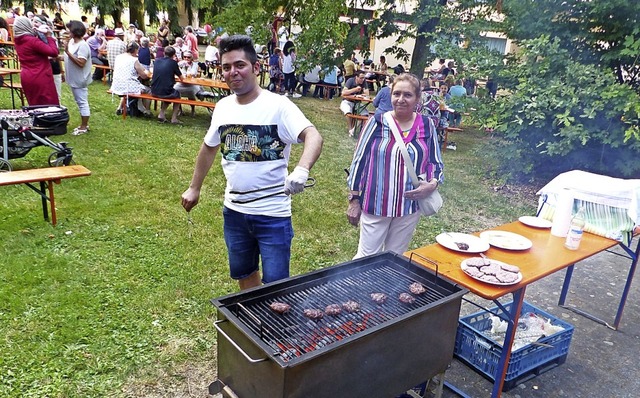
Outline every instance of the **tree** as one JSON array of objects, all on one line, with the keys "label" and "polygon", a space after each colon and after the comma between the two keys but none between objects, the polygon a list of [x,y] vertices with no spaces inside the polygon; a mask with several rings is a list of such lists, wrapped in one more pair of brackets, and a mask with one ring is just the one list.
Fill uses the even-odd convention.
[{"label": "tree", "polygon": [[582,63],[575,59],[571,51],[564,49],[560,39],[543,35],[539,38],[520,41],[522,52],[510,59],[508,66],[501,72],[510,95],[498,98],[495,109],[501,141],[493,155],[502,161],[502,173],[518,178],[525,177],[552,177],[561,172],[577,169],[626,178],[640,175],[640,137],[638,125],[640,118],[640,103],[634,90],[626,84],[617,84],[613,73],[601,73],[598,65]]},{"label": "tree", "polygon": [[638,89],[640,82],[640,68],[638,64],[640,56],[640,31],[638,27],[640,20],[640,9],[636,3],[623,0],[591,1],[574,0],[504,0],[504,12],[506,16],[505,32],[514,40],[532,39],[544,34],[559,39],[560,47],[567,50],[571,55],[584,64],[596,64],[608,69],[614,73],[619,83],[626,83]]}]

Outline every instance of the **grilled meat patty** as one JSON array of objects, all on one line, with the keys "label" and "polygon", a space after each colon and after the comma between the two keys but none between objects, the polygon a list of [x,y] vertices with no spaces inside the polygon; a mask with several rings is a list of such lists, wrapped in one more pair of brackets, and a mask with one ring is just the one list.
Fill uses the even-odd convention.
[{"label": "grilled meat patty", "polygon": [[324,311],[320,309],[314,309],[316,308],[312,309],[305,309],[303,312],[304,316],[312,320],[318,320],[323,318],[324,316]]},{"label": "grilled meat patty", "polygon": [[346,312],[351,313],[359,311],[361,307],[359,303],[355,301],[351,300],[345,301],[347,302],[342,303],[342,307]]},{"label": "grilled meat patty", "polygon": [[288,304],[280,302],[274,302],[269,305],[272,310],[277,313],[282,314],[289,312],[291,308],[292,307]]},{"label": "grilled meat patty", "polygon": [[402,292],[404,293],[400,293],[399,297],[399,301],[406,304],[412,304],[414,303],[416,299],[411,295],[408,293]]},{"label": "grilled meat patty", "polygon": [[426,292],[426,288],[420,283],[419,282],[415,282],[409,285],[409,290],[412,294],[417,295],[418,295],[422,294]]},{"label": "grilled meat patty", "polygon": [[342,307],[340,305],[336,304],[330,304],[325,307],[325,314],[331,316],[335,316],[339,315],[342,311]]},{"label": "grilled meat patty", "polygon": [[386,301],[388,297],[386,294],[377,292],[375,293],[371,293],[370,296],[373,301],[378,304],[384,304]]}]

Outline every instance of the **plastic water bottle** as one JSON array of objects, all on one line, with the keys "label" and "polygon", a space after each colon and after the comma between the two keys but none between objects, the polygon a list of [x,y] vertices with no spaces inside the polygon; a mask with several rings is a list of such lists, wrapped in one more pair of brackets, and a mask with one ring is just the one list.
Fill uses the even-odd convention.
[{"label": "plastic water bottle", "polygon": [[570,227],[566,239],[564,246],[570,250],[577,250],[579,247],[583,233],[584,225],[585,227],[584,211],[584,207],[581,207],[571,220]]}]

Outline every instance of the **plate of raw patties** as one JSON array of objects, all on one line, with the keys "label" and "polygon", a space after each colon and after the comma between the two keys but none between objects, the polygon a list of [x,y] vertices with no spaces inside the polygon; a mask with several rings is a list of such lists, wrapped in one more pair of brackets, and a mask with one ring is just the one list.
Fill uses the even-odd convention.
[{"label": "plate of raw patties", "polygon": [[461,267],[464,272],[471,277],[479,281],[495,285],[511,285],[519,283],[522,279],[522,274],[520,271],[519,267],[488,258],[473,257],[462,261]]}]

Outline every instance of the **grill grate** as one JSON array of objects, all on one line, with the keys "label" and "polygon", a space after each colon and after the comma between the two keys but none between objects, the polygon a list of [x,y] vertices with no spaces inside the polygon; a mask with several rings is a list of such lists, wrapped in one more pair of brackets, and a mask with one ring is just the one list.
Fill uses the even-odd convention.
[{"label": "grill grate", "polygon": [[[392,267],[392,264],[386,263],[348,275],[338,275],[333,278],[320,280],[312,286],[306,285],[297,286],[279,294],[256,300],[250,300],[236,306],[235,313],[238,319],[257,335],[271,349],[274,356],[279,356],[283,362],[287,362],[352,336],[410,313],[446,297],[431,281],[419,280],[428,290],[422,295],[412,295],[416,300],[411,304],[401,303],[398,298],[400,293],[409,293],[409,285],[417,281],[414,275]],[[341,304],[349,300],[354,300],[360,304],[360,311],[349,313],[343,310],[340,315],[334,316],[325,315],[318,321],[311,320],[303,315],[303,310],[315,308],[322,310],[329,304]],[[274,302],[282,302],[291,305],[290,312],[280,315],[271,310],[269,305]],[[370,297],[370,293],[384,293],[389,297],[383,305],[376,304]]]}]

